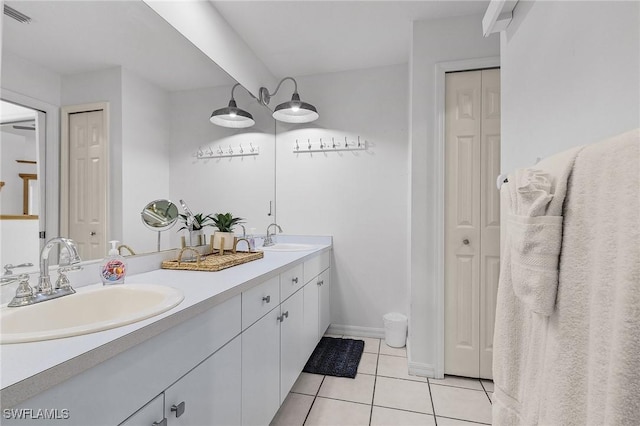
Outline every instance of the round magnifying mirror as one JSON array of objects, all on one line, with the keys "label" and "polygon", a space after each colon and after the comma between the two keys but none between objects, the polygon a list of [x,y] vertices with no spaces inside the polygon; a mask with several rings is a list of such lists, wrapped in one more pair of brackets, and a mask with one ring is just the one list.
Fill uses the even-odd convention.
[{"label": "round magnifying mirror", "polygon": [[150,229],[158,232],[158,251],[160,251],[160,232],[167,230],[174,226],[178,218],[178,209],[176,205],[170,201],[165,199],[160,199],[148,203],[141,212],[141,218],[144,224]]}]

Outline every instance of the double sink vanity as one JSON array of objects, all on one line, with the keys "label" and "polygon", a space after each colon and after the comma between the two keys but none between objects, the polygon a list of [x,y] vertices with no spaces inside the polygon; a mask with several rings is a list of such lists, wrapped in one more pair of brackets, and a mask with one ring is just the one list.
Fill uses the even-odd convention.
[{"label": "double sink vanity", "polygon": [[[266,425],[271,421],[330,322],[331,237],[281,237],[278,244],[264,248],[264,258],[217,272],[178,271],[158,269],[161,259],[174,253],[156,254],[151,260],[130,259],[130,269],[139,272],[127,276],[126,284],[104,287],[100,284],[79,286],[75,294],[30,306],[2,309],[1,381],[2,425],[59,423],[68,425]],[[142,261],[146,266],[131,265]]]}]

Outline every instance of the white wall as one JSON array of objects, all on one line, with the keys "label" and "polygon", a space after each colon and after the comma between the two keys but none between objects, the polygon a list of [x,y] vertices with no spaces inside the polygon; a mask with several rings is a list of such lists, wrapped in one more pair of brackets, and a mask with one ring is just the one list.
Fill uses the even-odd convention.
[{"label": "white wall", "polygon": [[545,157],[573,146],[592,143],[640,126],[640,3],[604,1],[584,2],[519,2],[514,11],[514,18],[501,38],[502,85],[502,171],[507,172],[534,164],[537,157]]},{"label": "white wall", "polygon": [[410,361],[426,374],[435,374],[442,349],[438,341],[437,316],[437,305],[443,303],[436,291],[437,281],[438,255],[444,249],[436,244],[435,237],[444,224],[436,221],[439,202],[438,194],[444,184],[441,174],[440,164],[443,153],[438,150],[436,139],[436,114],[435,107],[436,97],[435,68],[437,63],[477,58],[499,56],[499,40],[496,34],[486,38],[482,37],[481,16],[470,16],[432,21],[413,22],[413,41],[410,68],[410,103],[411,107],[410,142],[411,159],[410,256],[411,312],[409,325],[410,349]]},{"label": "white wall", "polygon": [[[129,245],[138,253],[157,251],[157,233],[150,230],[142,222],[140,213],[147,203],[156,199],[169,198],[169,184],[170,162],[169,152],[170,136],[170,110],[169,93],[126,69],[122,69],[122,209],[120,213],[122,217],[122,242]],[[161,239],[163,249],[170,248],[169,240],[166,236]]]},{"label": "white wall", "polygon": [[[409,305],[409,286],[407,270],[408,158],[407,110],[408,82],[406,64],[372,69],[316,75],[296,78],[301,98],[317,106],[320,117],[317,121],[306,125],[277,124],[277,220],[287,234],[333,235],[334,250],[331,324],[378,329],[383,329],[382,315],[394,311],[407,314]],[[368,151],[306,154],[292,152],[297,138],[303,147],[309,138],[317,145],[321,136],[324,142],[331,142],[331,137],[344,144],[345,135],[351,143],[358,137],[369,142]],[[293,86],[283,86],[284,98],[290,98]],[[284,99],[272,100],[273,107]]]},{"label": "white wall", "polygon": [[14,54],[6,49],[2,49],[2,56],[1,83],[3,89],[8,89],[14,92],[54,105],[60,105],[61,91],[61,76],[58,74]]},{"label": "white wall", "polygon": [[[252,99],[242,87],[235,88],[235,97],[238,107],[244,109],[252,114],[256,123],[253,127],[245,129],[229,129],[214,125],[208,120],[213,111],[227,106],[230,99],[231,86],[218,87],[171,93],[171,139],[170,146],[171,168],[170,197],[176,204],[182,198],[194,214],[201,213],[207,214],[231,212],[234,216],[244,217],[246,228],[255,227],[257,233],[265,233],[267,225],[274,219],[266,215],[269,211],[269,201],[274,199],[274,179],[275,155],[274,142],[275,125],[269,111]],[[251,143],[260,153],[256,156],[204,159],[197,159],[196,154],[200,149],[207,153],[210,148],[215,152],[219,148],[227,152],[230,144],[235,153],[239,152],[240,143],[245,151],[249,152]],[[179,222],[169,233],[174,247],[179,245],[179,235],[186,235],[186,231],[176,232],[183,226]],[[215,228],[205,228],[206,234],[211,234]],[[180,214],[184,213],[179,206]]]}]

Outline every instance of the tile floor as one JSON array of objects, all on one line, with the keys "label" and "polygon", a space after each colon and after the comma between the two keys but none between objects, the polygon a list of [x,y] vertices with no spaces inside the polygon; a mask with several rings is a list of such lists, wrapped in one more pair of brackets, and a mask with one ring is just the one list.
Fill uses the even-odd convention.
[{"label": "tile floor", "polygon": [[366,341],[356,379],[342,378],[302,373],[271,423],[274,426],[310,426],[314,425],[333,426],[355,426],[359,425],[372,426],[454,425],[469,426],[491,423],[491,398],[494,384],[490,381],[449,376],[442,380],[430,379],[408,375],[406,348],[397,349],[389,347],[380,339],[343,336]]}]

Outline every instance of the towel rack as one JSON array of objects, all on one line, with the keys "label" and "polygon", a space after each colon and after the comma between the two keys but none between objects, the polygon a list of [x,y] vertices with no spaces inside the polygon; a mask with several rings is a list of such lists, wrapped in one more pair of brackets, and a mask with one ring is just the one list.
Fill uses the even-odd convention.
[{"label": "towel rack", "polygon": [[357,136],[357,141],[349,142],[346,136],[344,139],[344,143],[335,141],[335,138],[331,137],[331,142],[324,142],[322,138],[320,138],[318,143],[312,143],[310,139],[307,139],[307,143],[299,143],[298,139],[292,149],[294,153],[310,153],[340,151],[352,151],[367,150],[368,144],[366,140],[361,141],[360,136]]},{"label": "towel rack", "polygon": [[221,158],[230,157],[235,157],[254,156],[259,155],[259,147],[254,147],[251,142],[248,147],[240,145],[234,149],[230,144],[228,149],[222,149],[219,145],[215,151],[210,147],[205,150],[199,148],[195,155],[197,159]]}]

